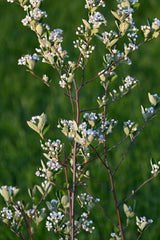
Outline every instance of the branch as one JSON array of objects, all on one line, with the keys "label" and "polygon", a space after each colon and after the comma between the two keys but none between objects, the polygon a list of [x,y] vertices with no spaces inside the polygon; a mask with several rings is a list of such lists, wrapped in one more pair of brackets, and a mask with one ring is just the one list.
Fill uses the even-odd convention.
[{"label": "branch", "polygon": [[9,224],[4,222],[2,218],[0,218],[0,219],[10,230],[14,232],[17,236],[18,237],[23,240],[25,240],[24,236],[23,236],[21,232],[20,234],[12,228]]},{"label": "branch", "polygon": [[50,84],[45,82],[45,81],[33,72],[34,71],[29,70],[30,73],[38,79],[44,83],[49,87],[64,95],[65,96],[66,96],[70,98],[74,101],[76,100],[71,96],[71,95],[66,93],[62,91]]},{"label": "branch", "polygon": [[112,176],[114,176],[116,172],[125,158],[128,152],[135,141],[136,139],[142,131],[146,125],[147,122],[145,122],[141,128],[133,138],[129,146],[126,151],[117,165],[115,169],[112,174]]},{"label": "branch", "polygon": [[95,199],[89,191],[88,188],[87,190],[85,186],[84,188],[89,195],[93,197],[94,200],[97,205],[103,212],[106,216],[113,224],[116,228],[117,227],[118,230],[119,228],[119,227],[109,215],[104,209]]},{"label": "branch", "polygon": [[[128,200],[134,195],[145,185],[156,177],[158,176],[156,175],[154,175],[145,181],[138,187],[134,190],[132,190],[132,193],[126,198],[121,202],[117,205],[120,206],[125,202]],[[158,175],[160,174],[159,172]]]}]

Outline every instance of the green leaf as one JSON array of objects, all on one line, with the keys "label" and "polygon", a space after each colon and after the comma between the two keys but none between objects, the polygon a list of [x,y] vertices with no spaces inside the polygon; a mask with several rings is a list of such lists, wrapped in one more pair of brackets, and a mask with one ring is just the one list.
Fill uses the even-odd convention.
[{"label": "green leaf", "polygon": [[63,195],[65,196],[62,196],[61,201],[61,203],[65,209],[68,208],[69,208],[69,200],[67,195]]},{"label": "green leaf", "polygon": [[121,36],[124,36],[126,32],[129,27],[129,23],[125,22],[123,22],[119,25],[120,33],[121,31]]},{"label": "green leaf", "polygon": [[28,193],[30,198],[32,198],[31,189],[28,188]]},{"label": "green leaf", "polygon": [[128,136],[130,132],[129,128],[128,127],[124,127],[123,129],[125,134],[127,135],[125,136]]},{"label": "green leaf", "polygon": [[35,126],[37,125],[31,122],[32,121],[27,121],[28,126],[31,128],[39,134],[40,134],[40,132],[37,126]]},{"label": "green leaf", "polygon": [[106,48],[110,48],[114,45],[116,44],[119,39],[120,38],[116,38],[106,44]]},{"label": "green leaf", "polygon": [[76,131],[78,131],[78,127],[76,122],[77,121],[73,120],[73,124],[75,132]]},{"label": "green leaf", "polygon": [[85,30],[87,31],[91,29],[91,27],[89,23],[84,19],[82,19],[83,22],[85,26]]},{"label": "green leaf", "polygon": [[82,144],[82,139],[78,133],[76,133],[76,135],[74,139],[76,142]]},{"label": "green leaf", "polygon": [[153,38],[157,38],[159,35],[159,31],[158,33],[157,31],[153,33],[152,36]]},{"label": "green leaf", "polygon": [[46,114],[42,113],[39,119],[38,126],[37,126],[40,132],[41,134],[42,132],[44,127],[47,121],[47,117]]},{"label": "green leaf", "polygon": [[35,60],[33,59],[27,59],[27,61],[29,69],[33,71],[33,70],[35,66]]},{"label": "green leaf", "polygon": [[15,197],[18,193],[20,190],[19,188],[15,188],[17,189],[13,190],[13,196]]},{"label": "green leaf", "polygon": [[49,123],[44,129],[42,135],[43,133],[43,136],[47,133],[50,127]]},{"label": "green leaf", "polygon": [[150,103],[154,106],[158,105],[157,104],[157,101],[155,96],[149,93],[148,92],[148,96]]},{"label": "green leaf", "polygon": [[130,8],[130,4],[128,0],[122,0],[121,6],[123,7],[121,8]]},{"label": "green leaf", "polygon": [[133,7],[133,8],[138,9],[140,7],[140,3],[138,2],[134,4]]},{"label": "green leaf", "polygon": [[111,10],[112,15],[117,19],[118,19],[120,22],[121,18],[117,12]]},{"label": "green leaf", "polygon": [[127,204],[124,203],[123,206],[124,212],[127,218],[129,218],[129,219],[134,217],[135,214],[134,213],[131,208],[132,207],[128,207]]},{"label": "green leaf", "polygon": [[0,189],[0,193],[4,199],[4,200],[8,202],[10,198],[10,197],[9,193],[7,189],[3,188],[4,189]]},{"label": "green leaf", "polygon": [[41,164],[43,169],[46,169],[46,167],[43,161],[41,159]]},{"label": "green leaf", "polygon": [[42,220],[43,222],[43,220],[45,216],[43,216],[44,214],[43,215],[41,214],[40,216],[36,217],[35,222],[37,227]]},{"label": "green leaf", "polygon": [[42,189],[39,185],[36,185],[37,188],[39,192],[43,195],[44,193]]},{"label": "green leaf", "polygon": [[37,33],[41,36],[43,32],[43,28],[41,24],[38,24],[36,27],[36,29]]},{"label": "green leaf", "polygon": [[29,25],[33,30],[34,32],[36,30],[37,22],[36,20],[32,20]]}]

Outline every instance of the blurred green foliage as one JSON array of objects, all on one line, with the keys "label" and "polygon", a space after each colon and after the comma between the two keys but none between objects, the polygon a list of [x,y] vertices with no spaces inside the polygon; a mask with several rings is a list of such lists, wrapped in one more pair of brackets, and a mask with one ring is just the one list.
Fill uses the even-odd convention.
[{"label": "blurred green foliage", "polygon": [[[0,0],[0,27],[1,31],[0,36],[0,185],[16,185],[22,189],[19,195],[25,199],[27,187],[31,187],[39,181],[34,175],[35,170],[39,165],[39,161],[42,155],[39,142],[39,137],[32,131],[28,127],[26,123],[31,117],[45,112],[51,125],[50,132],[50,137],[54,139],[63,137],[56,128],[58,119],[61,118],[69,119],[72,117],[69,102],[65,100],[64,105],[64,97],[58,94],[41,83],[25,71],[25,67],[21,67],[17,65],[18,58],[27,53],[32,54],[38,45],[36,38],[33,32],[23,26],[20,22],[25,15],[22,9],[16,4],[11,5],[5,0]],[[110,116],[116,119],[124,121],[130,119],[133,121],[142,123],[140,105],[149,106],[147,94],[148,92],[160,94],[159,86],[160,78],[160,38],[144,45],[136,52],[132,56],[133,65],[129,66],[124,66],[120,65],[118,69],[120,76],[131,75],[140,81],[140,85],[138,85],[128,97],[123,99],[119,102],[111,105],[108,110]],[[152,157],[160,161],[160,130],[159,126],[160,122],[160,117],[158,116],[154,120],[150,122],[136,141],[127,156],[115,177],[117,181],[116,187],[119,201],[125,198],[135,188],[150,176],[150,164],[149,160]],[[43,9],[47,11],[48,15],[47,21],[52,29],[61,27],[64,31],[64,49],[66,49],[73,60],[78,56],[78,51],[74,49],[72,43],[76,38],[75,33],[76,27],[81,24],[81,19],[86,17],[87,12],[84,8],[84,1],[80,0],[60,0],[56,1],[48,0],[43,1]],[[148,184],[135,195],[136,205],[136,213],[140,216],[144,215],[148,218],[152,218],[154,222],[148,231],[145,232],[141,239],[149,240],[152,239],[156,240],[160,239],[160,233],[159,229],[160,223],[160,191],[159,176],[154,181]],[[160,11],[159,0],[142,0],[140,7],[135,14],[135,21],[138,26],[146,24],[147,18],[153,19],[155,17],[160,18]],[[93,213],[96,229],[93,235],[81,235],[81,240],[86,239],[108,239],[110,232],[114,231],[102,212],[96,209],[98,213]],[[99,42],[95,39],[96,49],[91,58],[91,64],[88,64],[86,78],[90,78],[96,75],[102,68],[102,56],[104,49]],[[110,195],[94,183],[88,183],[92,193],[98,198],[103,193],[102,205],[108,211],[110,215],[114,215],[113,200]],[[100,95],[101,88],[97,89],[97,94],[94,89],[95,85],[90,84],[87,89],[81,97],[81,106],[95,106],[95,94]],[[128,141],[109,154],[110,161],[113,166],[121,157],[129,143]],[[91,170],[92,176],[97,178],[99,182],[106,183],[107,178],[106,173],[100,169],[99,163],[95,162]],[[113,18],[108,11],[114,8],[116,1],[106,1],[107,8],[103,9],[103,13],[109,22],[107,26],[110,30],[114,25]],[[2,224],[0,224],[0,240],[16,239],[16,236],[12,233]],[[123,134],[121,128],[117,127],[109,141],[109,146],[111,146],[120,140]],[[42,74],[47,73],[54,81],[58,81],[56,73],[50,70],[48,66],[42,65],[36,68]],[[126,234],[126,239],[137,239],[136,226],[130,228]],[[49,239],[49,235],[45,234],[46,230],[41,228],[38,231],[35,239]],[[4,205],[2,199],[0,199],[0,206]],[[133,198],[128,204],[133,205]]]}]

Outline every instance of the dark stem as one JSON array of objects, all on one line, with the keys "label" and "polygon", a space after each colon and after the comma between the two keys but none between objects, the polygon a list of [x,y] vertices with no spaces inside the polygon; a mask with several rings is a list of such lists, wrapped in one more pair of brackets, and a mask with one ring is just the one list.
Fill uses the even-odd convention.
[{"label": "dark stem", "polygon": [[[111,186],[111,190],[113,194],[114,201],[117,214],[117,216],[119,224],[119,228],[122,240],[124,240],[124,236],[122,224],[120,214],[117,198],[117,197],[114,185],[113,178],[110,166],[109,165],[107,154],[106,147],[106,141],[105,137],[106,137],[104,133],[104,139],[105,139],[103,144],[104,148],[104,155],[106,167],[109,175]],[[107,99],[108,85],[109,81],[109,77],[111,69],[112,68],[109,68],[107,80],[105,88],[105,100]],[[106,106],[104,106],[104,123],[106,119]]]},{"label": "dark stem", "polygon": [[33,240],[33,235],[31,231],[31,226],[32,228],[31,223],[31,217],[27,220],[24,213],[23,212],[19,206],[14,203],[14,201],[12,201],[12,202],[16,209],[20,211],[26,225],[27,230],[31,240]]},{"label": "dark stem", "polygon": [[[74,240],[75,230],[75,225],[74,227],[75,219],[75,199],[76,183],[76,162],[77,146],[77,142],[74,142],[73,155],[73,168],[72,185],[72,195],[71,210],[72,214],[71,219],[71,240]],[[79,122],[79,116],[80,112],[79,107],[79,91],[78,91],[75,79],[73,81],[76,94],[76,121],[78,126]]]},{"label": "dark stem", "polygon": [[142,237],[142,233],[141,231],[137,239],[138,240]]},{"label": "dark stem", "polygon": [[71,197],[70,199],[71,194],[70,196],[71,193],[69,189],[69,184],[67,171],[67,167],[64,167],[65,175],[66,182],[67,186],[67,191],[68,195],[69,207],[70,221],[70,223],[72,218],[71,205]]}]

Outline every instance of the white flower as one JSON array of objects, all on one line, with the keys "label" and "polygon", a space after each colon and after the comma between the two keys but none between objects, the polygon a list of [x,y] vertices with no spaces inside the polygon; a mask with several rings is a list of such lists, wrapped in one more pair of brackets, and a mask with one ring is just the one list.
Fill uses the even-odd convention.
[{"label": "white flower", "polygon": [[154,22],[153,23],[157,25],[159,28],[160,26],[160,20],[158,18],[154,18]]},{"label": "white flower", "polygon": [[94,26],[92,27],[99,28],[102,23],[106,24],[107,22],[104,17],[100,12],[94,12],[93,14],[89,16],[89,23],[90,23]]}]

